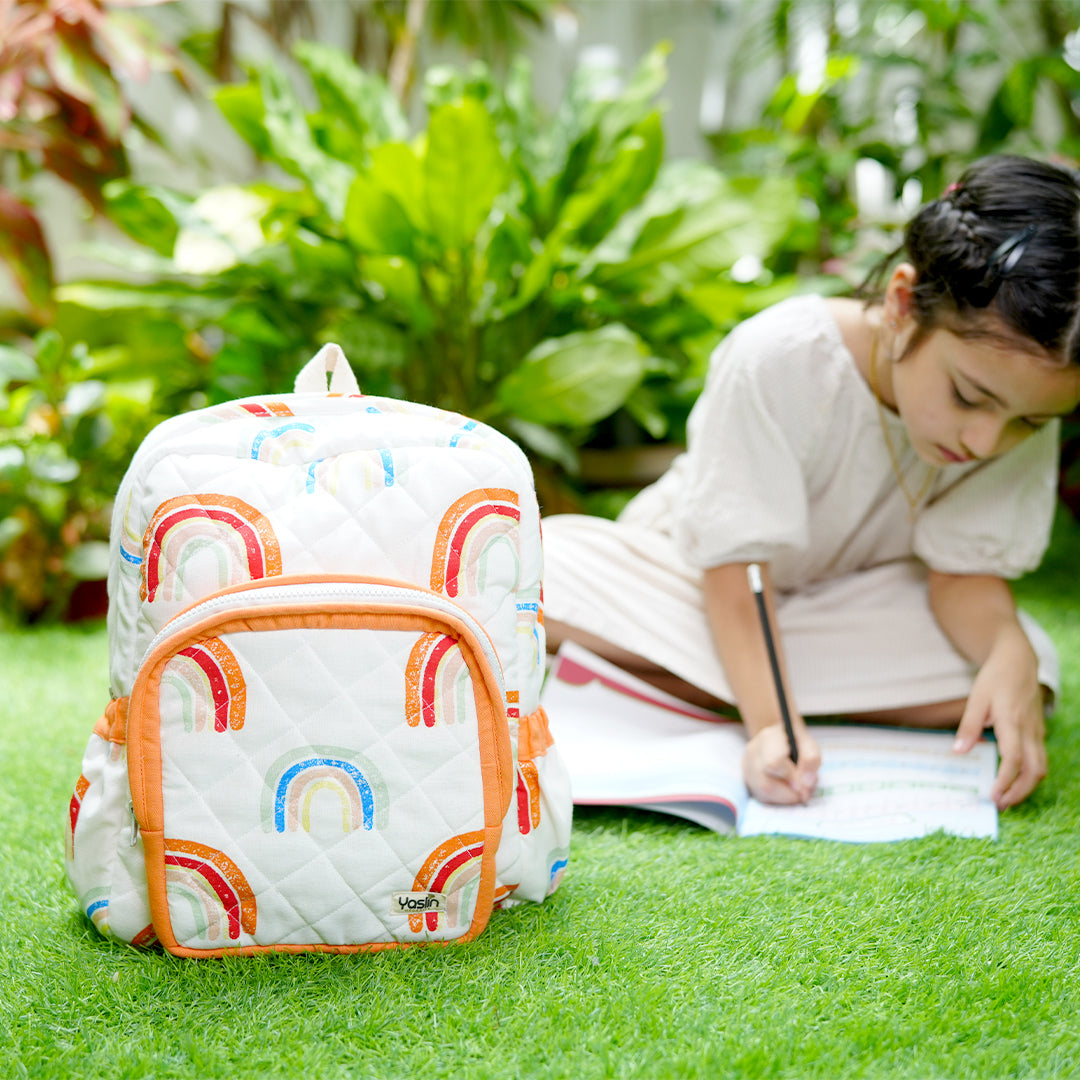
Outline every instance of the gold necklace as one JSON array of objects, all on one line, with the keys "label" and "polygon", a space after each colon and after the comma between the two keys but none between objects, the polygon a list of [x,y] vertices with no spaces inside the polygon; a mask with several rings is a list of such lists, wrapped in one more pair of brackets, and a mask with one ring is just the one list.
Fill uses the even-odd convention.
[{"label": "gold necklace", "polygon": [[875,327],[871,345],[869,363],[869,384],[875,399],[880,426],[892,469],[901,490],[909,506],[909,521],[914,522],[919,508],[929,491],[938,472],[936,468],[927,465],[927,475],[918,491],[913,493],[906,482],[904,471],[901,467],[898,453],[893,443],[877,381],[877,358],[880,333],[880,323]]}]

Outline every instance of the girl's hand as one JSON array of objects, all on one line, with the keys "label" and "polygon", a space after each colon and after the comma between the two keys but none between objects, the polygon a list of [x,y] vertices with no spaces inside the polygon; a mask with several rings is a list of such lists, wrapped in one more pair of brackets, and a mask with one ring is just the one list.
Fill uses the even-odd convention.
[{"label": "girl's hand", "polygon": [[743,759],[744,778],[751,795],[763,802],[777,804],[808,803],[816,787],[821,758],[820,751],[815,741],[804,728],[796,728],[799,761],[797,766],[792,762],[786,733],[782,724],[766,726],[749,739]]},{"label": "girl's hand", "polygon": [[1037,660],[1026,637],[1021,631],[1001,636],[978,673],[957,730],[955,750],[964,754],[975,745],[985,727],[992,727],[997,738],[1000,758],[999,770],[990,796],[1000,809],[1017,804],[1029,795],[1046,774],[1047,761],[1044,743],[1044,699],[1037,673]]}]

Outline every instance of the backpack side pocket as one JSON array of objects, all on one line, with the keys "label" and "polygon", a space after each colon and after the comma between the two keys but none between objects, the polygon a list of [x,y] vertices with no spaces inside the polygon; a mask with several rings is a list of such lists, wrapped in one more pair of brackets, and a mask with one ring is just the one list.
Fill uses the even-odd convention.
[{"label": "backpack side pocket", "polygon": [[515,886],[506,899],[506,903],[522,900],[541,902],[558,888],[568,862],[572,819],[569,778],[562,761],[555,749],[544,710],[539,707],[518,721],[517,757],[515,795],[508,818],[513,820],[518,834],[519,856],[516,865],[500,871],[500,881],[513,877]]},{"label": "backpack side pocket", "polygon": [[128,698],[112,699],[90,737],[68,810],[66,836],[65,869],[82,911],[102,935],[141,946],[155,943],[146,891],[144,853],[133,810],[127,771],[126,735]]}]

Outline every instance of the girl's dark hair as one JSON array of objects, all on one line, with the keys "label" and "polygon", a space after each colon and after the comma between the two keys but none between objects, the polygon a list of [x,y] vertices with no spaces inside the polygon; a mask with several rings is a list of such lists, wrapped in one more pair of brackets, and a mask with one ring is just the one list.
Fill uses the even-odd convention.
[{"label": "girl's dark hair", "polygon": [[[1019,156],[997,155],[977,161],[940,198],[923,206],[907,226],[901,251],[915,268],[914,304],[917,329],[908,351],[932,330],[943,325],[962,336],[1010,336],[1034,342],[1067,363],[1080,365],[1080,174],[1073,170]],[[993,314],[998,329],[980,315]]]}]

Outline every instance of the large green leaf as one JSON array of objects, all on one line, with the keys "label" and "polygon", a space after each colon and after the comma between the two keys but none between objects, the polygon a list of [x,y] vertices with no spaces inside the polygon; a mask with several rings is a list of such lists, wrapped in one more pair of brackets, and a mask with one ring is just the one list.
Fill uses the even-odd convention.
[{"label": "large green leaf", "polygon": [[387,306],[386,315],[392,319],[395,305],[400,308],[412,334],[421,337],[429,332],[434,322],[434,314],[424,300],[420,274],[417,267],[412,261],[401,257],[363,256],[360,267],[360,277],[369,293],[374,297],[380,297]]},{"label": "large green leaf", "polygon": [[481,321],[492,319],[499,321],[507,317],[506,305],[513,302],[522,277],[533,258],[531,243],[533,235],[529,222],[517,214],[506,213],[492,229],[483,253],[482,264],[485,284],[476,306],[476,318]]},{"label": "large green leaf", "polygon": [[590,247],[597,242],[611,229],[621,216],[638,202],[654,182],[663,159],[663,134],[659,115],[654,113],[639,124],[621,142],[614,158],[605,168],[586,178],[577,192],[568,199],[561,211],[559,222],[581,232],[583,244]]},{"label": "large green leaf", "polygon": [[421,159],[409,144],[402,142],[389,142],[372,149],[369,171],[372,178],[389,194],[393,197],[418,230],[425,231],[429,228],[424,199],[424,175]]},{"label": "large green leaf", "polygon": [[13,347],[0,345],[0,389],[5,389],[11,382],[28,382],[38,377],[39,373],[38,367],[33,358],[22,351]]},{"label": "large green leaf", "polygon": [[205,295],[178,287],[165,286],[145,287],[91,283],[74,283],[57,288],[56,293],[58,301],[100,311],[135,310],[180,311],[199,319],[213,321],[221,317],[231,306],[228,300]]},{"label": "large green leaf", "polygon": [[334,221],[340,221],[344,213],[348,191],[355,173],[349,166],[324,153],[315,142],[303,108],[286,76],[274,68],[264,67],[260,72],[260,86],[265,109],[265,125],[274,159],[287,171],[308,183],[325,210]]},{"label": "large green leaf", "polygon": [[579,181],[594,168],[602,168],[610,161],[614,148],[624,134],[655,110],[653,100],[667,78],[666,58],[671,46],[662,41],[647,54],[624,88],[613,98],[610,87],[621,80],[618,65],[604,58],[598,62],[583,62],[573,73],[559,110],[545,137],[548,147],[548,160],[536,163],[549,197],[557,204],[578,186]]},{"label": "large green leaf", "polygon": [[334,119],[349,128],[361,138],[374,144],[407,138],[408,125],[396,98],[383,80],[364,71],[344,52],[334,47],[309,41],[300,41],[294,48],[294,54],[309,74],[324,110]]},{"label": "large green leaf", "polygon": [[647,369],[648,348],[638,337],[621,324],[611,324],[598,329],[545,340],[529,352],[519,368],[507,375],[497,387],[497,401],[504,411],[523,420],[539,424],[578,426],[593,423],[609,415],[621,406],[640,383]]},{"label": "large green leaf", "polygon": [[431,116],[423,165],[426,208],[431,229],[437,240],[447,249],[460,249],[469,245],[490,213],[496,196],[504,189],[507,179],[507,167],[499,147],[492,118],[480,103],[472,98],[465,98],[459,102],[439,107]]},{"label": "large green leaf", "polygon": [[413,257],[414,230],[401,204],[370,176],[362,173],[356,177],[351,186],[345,208],[344,221],[345,232],[352,245],[374,255]]},{"label": "large green leaf", "polygon": [[980,155],[998,150],[1014,131],[1028,132],[1032,126],[1041,82],[1054,87],[1063,95],[1067,95],[1074,99],[1080,86],[1080,74],[1059,56],[1041,54],[1019,61],[1008,69],[996,92],[983,113],[976,150]]},{"label": "large green leaf", "polygon": [[161,185],[139,185],[123,180],[109,182],[104,190],[109,216],[117,224],[131,237],[162,255],[171,256],[180,225],[186,220],[192,201]]},{"label": "large green leaf", "polygon": [[649,304],[668,298],[674,290],[701,280],[705,275],[729,268],[742,256],[765,257],[790,230],[799,213],[799,197],[795,180],[785,177],[731,181],[707,167],[693,163],[677,163],[662,170],[663,178],[641,206],[630,212],[582,264],[578,275],[609,287],[637,291]]},{"label": "large green leaf", "polygon": [[221,112],[238,133],[253,149],[259,157],[267,158],[272,156],[272,148],[265,124],[265,108],[259,84],[255,81],[244,84],[231,84],[218,88],[212,95]]},{"label": "large green leaf", "polygon": [[671,50],[670,42],[662,41],[655,45],[642,60],[626,86],[616,99],[605,104],[597,120],[603,143],[613,142],[626,131],[640,122],[654,109],[653,101],[667,80],[667,57]]},{"label": "large green leaf", "polygon": [[533,453],[557,463],[570,475],[577,475],[580,470],[580,464],[575,447],[566,436],[547,426],[511,417],[505,421],[505,427],[515,440]]}]

